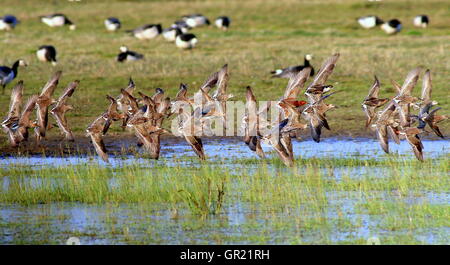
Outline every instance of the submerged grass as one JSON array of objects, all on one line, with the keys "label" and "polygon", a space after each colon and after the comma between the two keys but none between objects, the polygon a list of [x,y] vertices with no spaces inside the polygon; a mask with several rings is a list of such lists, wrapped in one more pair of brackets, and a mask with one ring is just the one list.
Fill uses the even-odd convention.
[{"label": "submerged grass", "polygon": [[[141,164],[125,165],[121,168],[106,167],[93,164],[64,167],[23,168],[13,164],[6,169],[1,170],[0,185],[0,202],[3,206],[15,208],[24,206],[33,208],[39,205],[65,208],[60,203],[75,203],[76,207],[88,205],[120,209],[129,205],[158,210],[133,214],[133,225],[117,220],[115,213],[109,213],[106,222],[108,232],[76,228],[77,233],[97,234],[94,238],[103,238],[104,242],[143,243],[209,243],[213,242],[220,243],[361,243],[372,234],[382,237],[385,243],[397,244],[402,243],[445,243],[448,233],[450,214],[448,205],[450,185],[449,180],[449,157],[443,157],[421,163],[414,160],[399,157],[391,160],[327,159],[298,159],[295,168],[287,168],[262,162],[250,168],[248,159],[238,159],[197,166],[190,166],[180,162],[171,166],[155,164],[149,167]],[[147,223],[144,218],[150,218],[159,228],[140,227],[140,223]],[[0,221],[0,229],[13,229],[6,218]],[[175,223],[183,224],[182,233],[176,232]],[[118,233],[124,238],[119,240],[107,236]],[[46,243],[56,243],[50,237]],[[63,215],[59,220],[71,219]],[[88,241],[94,237],[85,236]]]}]

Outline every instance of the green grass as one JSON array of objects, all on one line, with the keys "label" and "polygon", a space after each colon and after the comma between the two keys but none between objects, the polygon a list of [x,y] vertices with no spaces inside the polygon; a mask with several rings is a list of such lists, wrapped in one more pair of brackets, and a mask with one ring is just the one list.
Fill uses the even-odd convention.
[{"label": "green grass", "polygon": [[[41,239],[40,243],[60,243],[65,234],[60,231],[64,224],[43,231],[42,222],[50,225],[58,220],[62,223],[78,220],[80,216],[65,216],[66,208],[89,208],[83,211],[92,215],[92,220],[81,221],[94,227],[74,229],[75,234],[96,234],[82,236],[84,241],[101,240],[105,242],[124,243],[262,243],[287,244],[319,243],[360,244],[366,242],[369,232],[379,237],[384,244],[448,243],[448,230],[450,213],[448,203],[450,184],[448,180],[449,158],[445,157],[420,163],[414,160],[399,157],[380,161],[352,159],[314,159],[310,161],[299,159],[292,169],[279,165],[271,166],[263,162],[257,163],[253,169],[248,167],[248,160],[233,160],[198,166],[183,166],[181,162],[171,166],[160,164],[149,169],[138,164],[125,165],[121,168],[100,167],[94,163],[86,166],[29,168],[13,164],[1,171],[0,184],[0,203],[6,209],[16,210],[26,206],[30,209],[51,207],[49,212],[38,210],[29,221],[13,222],[15,216],[0,220],[0,229],[18,231],[17,226],[28,225],[37,227],[26,236],[15,236],[12,242],[21,243],[33,243],[33,239],[42,232],[49,233],[46,240]],[[239,224],[229,224],[237,218]],[[131,220],[120,220],[125,215]],[[119,232],[120,238],[113,237]]]},{"label": "green grass", "polygon": [[[231,71],[230,92],[236,96],[235,100],[243,100],[246,85],[252,85],[259,100],[277,99],[286,85],[286,81],[269,78],[268,72],[274,68],[302,63],[304,53],[314,54],[313,65],[318,68],[323,60],[334,52],[340,52],[341,56],[334,74],[329,80],[340,92],[329,101],[339,107],[330,114],[329,121],[334,133],[343,135],[368,134],[363,129],[363,114],[359,105],[372,82],[373,75],[377,74],[382,83],[382,96],[393,96],[390,79],[401,82],[409,71],[417,66],[431,68],[433,77],[433,95],[439,102],[444,112],[449,110],[450,99],[447,92],[450,73],[448,52],[450,45],[449,13],[444,1],[387,1],[369,4],[357,0],[333,1],[296,1],[292,0],[248,1],[85,1],[78,2],[58,1],[23,1],[3,0],[3,12],[15,14],[22,22],[13,32],[0,32],[0,63],[9,65],[18,58],[26,59],[30,64],[26,69],[20,69],[18,79],[25,79],[25,95],[36,94],[53,71],[61,68],[64,72],[60,87],[55,94],[59,95],[66,84],[75,79],[82,80],[73,100],[76,109],[67,115],[77,135],[83,135],[85,128],[93,119],[104,111],[108,104],[104,94],[118,95],[120,89],[126,85],[128,77],[133,76],[139,90],[150,94],[155,87],[163,87],[172,98],[177,91],[180,82],[186,82],[192,90],[197,89],[210,73],[228,63]],[[122,31],[147,23],[162,23],[165,27],[182,15],[195,12],[203,13],[212,19],[224,13],[232,18],[232,26],[227,33],[212,27],[192,30],[199,38],[199,46],[191,51],[182,51],[160,38],[148,41],[140,41],[128,35]],[[385,19],[396,17],[404,23],[404,30],[396,36],[386,36],[380,29],[366,30],[358,26],[354,18],[368,14],[376,14]],[[38,21],[38,15],[59,12],[67,14],[78,26],[77,30],[71,32],[66,28],[51,28]],[[59,52],[59,65],[55,67],[37,61],[34,50],[42,44],[54,44]],[[125,64],[117,64],[114,59],[121,44],[126,44],[132,49],[145,54],[146,61]],[[123,21],[123,29],[117,33],[109,33],[104,29],[103,19],[110,16],[117,16]],[[427,13],[432,21],[428,29],[415,29],[412,24],[413,16],[422,13]],[[0,95],[0,113],[6,113],[9,97]],[[443,123],[444,131],[449,128],[448,123]],[[112,131],[119,132],[119,127],[115,126]],[[414,94],[419,94],[420,84]],[[50,135],[57,134],[55,129]]]}]

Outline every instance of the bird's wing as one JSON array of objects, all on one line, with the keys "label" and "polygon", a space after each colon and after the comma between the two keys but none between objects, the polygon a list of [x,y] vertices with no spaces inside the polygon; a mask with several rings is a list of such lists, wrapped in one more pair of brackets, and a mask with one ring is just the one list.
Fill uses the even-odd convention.
[{"label": "bird's wing", "polygon": [[57,122],[58,126],[65,135],[66,139],[72,140],[73,138],[73,134],[71,130],[68,126],[67,120],[65,116],[65,113],[58,112],[54,112],[51,114],[53,114]]},{"label": "bird's wing", "polygon": [[421,69],[422,68],[418,67],[409,72],[401,88],[400,94],[403,95],[411,95],[412,90],[415,86],[418,80]]},{"label": "bird's wing", "polygon": [[378,76],[374,76],[374,80],[375,79],[373,84],[369,91],[367,98],[378,98],[378,96],[380,88],[380,83],[377,77]]},{"label": "bird's wing", "polygon": [[202,84],[201,89],[208,93],[210,89],[216,85],[218,81],[219,76],[219,72],[215,72],[209,76],[206,81]]},{"label": "bird's wing", "polygon": [[290,98],[297,98],[300,92],[300,91],[304,86],[311,73],[311,67],[307,67],[289,79],[283,99]]},{"label": "bird's wing", "polygon": [[109,162],[107,152],[106,147],[103,141],[102,136],[98,133],[91,133],[90,136],[96,152],[101,157],[103,161],[108,162]]},{"label": "bird's wing", "polygon": [[80,81],[78,80],[74,80],[76,81],[71,82],[67,88],[65,90],[61,96],[60,96],[56,105],[56,107],[59,107],[66,104],[67,99],[72,96]]},{"label": "bird's wing", "polygon": [[380,145],[384,151],[384,152],[389,153],[389,149],[387,131],[387,126],[385,125],[378,125],[376,129],[376,132],[378,140],[380,144]]},{"label": "bird's wing", "polygon": [[337,61],[340,55],[341,54],[337,53],[330,57],[323,63],[321,68],[317,74],[313,81],[308,87],[312,87],[316,85],[324,85],[326,82],[328,78],[332,73],[336,64]]},{"label": "bird's wing", "polygon": [[44,97],[49,98],[53,95],[54,91],[57,86],[62,73],[62,71],[57,71],[49,80],[44,86],[40,95],[40,97]]},{"label": "bird's wing", "polygon": [[410,144],[417,159],[423,162],[423,146],[421,141],[418,135],[412,134],[414,135],[407,135],[407,140],[409,144]]},{"label": "bird's wing", "polygon": [[24,87],[23,82],[21,79],[16,85],[13,89],[12,91],[10,104],[8,116],[7,120],[13,117],[19,118],[20,114],[20,107],[22,103],[23,93],[23,89]]},{"label": "bird's wing", "polygon": [[205,160],[205,156],[202,142],[200,138],[195,136],[191,136],[185,135],[185,137],[186,141],[190,144],[194,151],[199,157],[201,160]]},{"label": "bird's wing", "polygon": [[30,116],[33,111],[35,108],[36,103],[38,96],[36,95],[32,95],[28,100],[23,111],[19,120],[19,124],[24,126],[28,126],[30,122]]},{"label": "bird's wing", "polygon": [[423,81],[421,94],[421,98],[424,102],[428,102],[431,101],[432,83],[431,74],[430,70],[426,70],[425,74],[423,78]]}]

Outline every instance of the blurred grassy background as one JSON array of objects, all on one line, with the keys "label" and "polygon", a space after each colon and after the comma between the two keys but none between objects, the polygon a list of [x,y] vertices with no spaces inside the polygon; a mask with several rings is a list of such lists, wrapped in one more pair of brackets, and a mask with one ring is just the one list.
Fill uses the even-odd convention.
[{"label": "blurred grassy background", "polygon": [[[206,1],[124,1],[114,0],[69,2],[71,1],[2,0],[2,14],[15,14],[22,21],[12,32],[0,32],[0,65],[11,65],[18,57],[27,60],[30,66],[20,69],[18,78],[8,86],[6,95],[0,95],[0,113],[6,114],[9,102],[9,92],[15,82],[21,79],[25,81],[25,95],[37,93],[53,72],[59,69],[63,70],[63,77],[55,96],[59,96],[66,84],[75,79],[81,79],[81,85],[71,101],[77,108],[67,115],[77,135],[82,135],[88,124],[106,109],[108,102],[105,98],[105,94],[117,95],[130,76],[134,78],[138,89],[150,94],[157,87],[163,88],[171,97],[176,94],[180,82],[187,82],[192,92],[212,73],[228,62],[231,71],[230,90],[238,100],[243,100],[246,85],[252,85],[258,100],[278,99],[286,85],[287,80],[270,78],[269,71],[281,67],[302,63],[304,54],[309,53],[314,55],[312,63],[317,71],[324,59],[333,53],[340,52],[341,56],[336,69],[329,82],[341,91],[328,101],[339,107],[328,115],[333,132],[342,135],[364,135],[364,115],[360,106],[376,74],[382,82],[381,96],[394,96],[389,79],[402,82],[408,71],[417,66],[421,66],[432,69],[434,99],[438,100],[443,109],[442,113],[449,113],[450,107],[449,85],[450,81],[450,6],[448,1],[427,1],[415,0],[372,2],[360,0],[321,1],[317,0],[299,1],[288,0]],[[190,13],[203,13],[213,22],[218,15],[229,15],[232,21],[230,31],[224,32],[212,26],[191,30],[199,39],[198,47],[191,51],[182,51],[161,37],[147,41],[135,39],[123,31],[148,23],[162,23],[165,28],[181,16]],[[358,16],[375,14],[386,20],[396,18],[403,22],[403,31],[396,36],[387,36],[378,28],[370,30],[363,29],[355,22]],[[67,27],[51,28],[40,22],[38,16],[56,12],[65,13],[78,27],[72,32]],[[42,44],[51,44],[57,48],[59,64],[55,67],[37,61],[35,50]],[[122,64],[116,63],[115,58],[122,44],[145,55],[145,61]],[[114,33],[106,32],[102,21],[109,16],[118,17],[122,22],[122,30]],[[430,17],[430,26],[426,29],[413,28],[413,17],[423,12]],[[420,83],[414,91],[417,96],[420,92]],[[450,127],[447,122],[444,126],[444,135]],[[58,130],[52,130],[50,134],[57,134]],[[119,130],[117,125],[112,131]]]}]

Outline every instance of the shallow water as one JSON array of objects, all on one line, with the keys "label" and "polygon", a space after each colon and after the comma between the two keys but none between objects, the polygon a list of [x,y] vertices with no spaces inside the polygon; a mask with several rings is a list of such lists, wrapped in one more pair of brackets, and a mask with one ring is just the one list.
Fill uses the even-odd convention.
[{"label": "shallow water", "polygon": [[[363,159],[367,158],[384,159],[389,159],[390,155],[384,153],[376,140],[364,138],[344,139],[329,138],[322,140],[319,144],[311,140],[297,141],[293,140],[293,148],[295,156],[300,156],[304,158],[309,158],[313,157],[320,158],[356,158]],[[185,141],[178,141],[167,146],[163,140],[161,146],[161,155],[159,161],[154,161],[149,159],[137,158],[133,156],[110,156],[110,165],[114,167],[126,164],[142,164],[150,167],[155,163],[173,164],[180,165],[179,159],[186,157],[196,157],[190,146]],[[203,141],[206,156],[208,160],[220,160],[242,158],[253,158],[257,156],[238,138],[223,138],[219,139],[211,138],[205,138]],[[100,160],[97,156],[91,156],[81,156],[51,157],[36,156],[26,157],[8,157],[0,159],[0,167],[6,167],[10,164],[18,164],[40,166],[62,166],[91,163],[98,163],[102,165],[109,165]],[[450,143],[446,140],[423,140],[424,147],[424,158],[427,159],[444,156],[448,156],[450,152]],[[407,158],[414,158],[410,145],[406,141],[402,141],[399,145],[390,142],[390,151],[391,155],[404,156]],[[263,150],[270,153],[272,149],[268,146],[263,146]],[[142,148],[139,152],[143,153]]]},{"label": "shallow water", "polygon": [[[360,210],[359,205],[367,202],[367,198],[362,197],[359,191],[338,192],[330,191],[326,193],[327,207],[319,212],[315,210],[307,212],[310,216],[301,216],[306,212],[298,207],[302,205],[270,209],[237,200],[227,203],[219,215],[202,218],[192,215],[184,205],[173,206],[168,203],[123,203],[119,204],[107,203],[95,205],[79,203],[60,203],[25,205],[15,204],[0,204],[0,244],[20,243],[55,244],[64,244],[68,238],[74,236],[80,238],[82,244],[257,244],[343,243],[356,240],[364,241],[373,236],[382,237],[391,237],[397,235],[413,234],[414,240],[427,244],[449,244],[450,230],[448,226],[429,229],[386,231],[382,229],[383,216],[372,215]],[[376,140],[368,139],[326,139],[319,143],[308,140],[293,143],[295,155],[305,158],[369,158],[384,159],[401,156],[410,159],[414,159],[409,144],[403,141],[400,145],[390,144],[392,155],[383,154]],[[180,166],[198,164],[196,159],[189,161],[179,161],[184,156],[195,157],[189,146],[183,142],[165,146],[163,141],[161,159],[157,161],[142,158],[126,157],[111,157],[111,166],[119,167],[125,164],[139,164],[143,167],[149,167],[161,163]],[[209,160],[217,160],[239,158],[250,158],[256,156],[238,139],[204,139],[204,146]],[[94,157],[83,156],[79,157],[12,157],[0,159],[0,167],[4,168],[11,164],[20,164],[37,167],[66,166],[90,163],[108,166]],[[409,205],[448,205],[450,201],[450,192],[428,192],[402,195],[393,189],[392,191],[380,191],[373,195],[389,201],[400,200]],[[344,177],[356,178],[369,175],[381,178],[389,177],[388,169],[381,167],[341,166],[330,168],[320,168],[321,176],[325,179],[333,179],[339,181]],[[436,141],[424,140],[424,155],[426,159],[443,156],[448,157],[450,150],[448,141]],[[317,216],[327,219],[326,226],[315,226],[313,221]],[[10,177],[3,175],[1,190],[7,191],[10,181]],[[24,178],[33,186],[42,184],[43,178]],[[228,166],[242,168],[251,173],[255,166],[249,165],[234,165],[230,162]],[[118,183],[113,175],[108,182],[111,189]],[[58,181],[47,176],[44,181]],[[300,166],[297,170],[301,174],[305,169]],[[179,209],[176,215],[173,211],[174,207]]]}]

